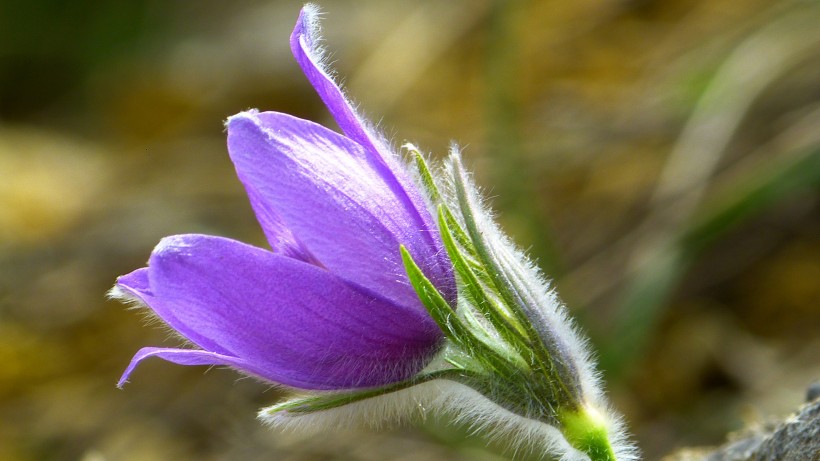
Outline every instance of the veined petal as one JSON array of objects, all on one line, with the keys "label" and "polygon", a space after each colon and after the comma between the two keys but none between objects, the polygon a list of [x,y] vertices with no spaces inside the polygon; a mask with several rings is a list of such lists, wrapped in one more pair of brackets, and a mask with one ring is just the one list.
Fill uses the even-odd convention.
[{"label": "veined petal", "polygon": [[[440,333],[429,317],[415,309],[402,307],[362,288],[355,286],[316,266],[225,238],[197,235],[180,235],[163,239],[152,254],[148,267],[125,279],[124,288],[140,296],[164,320],[181,334],[219,359],[234,357],[239,359],[224,363],[271,381],[306,389],[329,389],[373,386],[404,379],[419,371],[437,347]],[[191,361],[207,356],[189,355]]]},{"label": "veined petal", "polygon": [[425,270],[428,276],[444,289],[452,285],[452,276],[439,263],[440,254],[435,246],[430,245],[430,228],[419,228],[417,222],[365,160],[366,155],[362,146],[318,124],[279,113],[250,111],[231,117],[228,121],[228,148],[239,177],[246,187],[253,206],[263,224],[279,220],[292,231],[320,264],[341,277],[366,287],[398,303],[423,310],[416,294],[408,283],[399,252],[399,244],[404,244]]}]

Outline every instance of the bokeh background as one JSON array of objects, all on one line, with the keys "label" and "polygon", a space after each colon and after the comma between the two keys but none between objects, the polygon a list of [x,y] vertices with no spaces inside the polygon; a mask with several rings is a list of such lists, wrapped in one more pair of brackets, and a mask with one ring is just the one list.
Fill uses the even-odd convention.
[{"label": "bokeh background", "polygon": [[[810,1],[733,0],[325,1],[325,40],[349,92],[398,145],[411,140],[435,158],[445,154],[452,140],[464,147],[465,160],[490,198],[505,229],[541,264],[598,349],[612,401],[625,416],[647,459],[656,459],[680,446],[720,443],[727,432],[771,416],[783,416],[802,402],[807,385],[820,376],[820,216],[820,2]],[[309,440],[265,429],[254,419],[256,408],[277,402],[281,392],[227,370],[179,367],[157,360],[143,364],[123,391],[113,386],[134,351],[145,345],[178,345],[178,340],[140,313],[104,298],[116,276],[142,266],[156,242],[167,234],[196,232],[218,234],[264,246],[264,240],[227,156],[222,123],[227,116],[250,107],[287,112],[334,126],[290,55],[287,40],[301,2],[244,0],[79,2],[4,0],[0,4],[0,460],[503,460],[503,452],[434,417],[416,426],[376,432],[352,428]]]}]

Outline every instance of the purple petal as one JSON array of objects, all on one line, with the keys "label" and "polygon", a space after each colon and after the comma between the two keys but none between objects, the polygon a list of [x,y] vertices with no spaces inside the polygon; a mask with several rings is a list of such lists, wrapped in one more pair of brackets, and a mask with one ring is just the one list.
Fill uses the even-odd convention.
[{"label": "purple petal", "polygon": [[[346,136],[365,148],[368,161],[372,166],[373,171],[384,179],[386,185],[398,199],[408,216],[414,223],[413,228],[423,231],[421,237],[437,256],[435,261],[421,261],[421,266],[448,298],[454,301],[455,291],[455,283],[452,275],[449,261],[438,238],[426,231],[436,229],[433,218],[427,209],[425,200],[406,173],[402,163],[385,142],[355,110],[349,100],[322,65],[322,54],[318,46],[318,10],[309,4],[302,9],[290,38],[290,42],[292,53],[308,79]],[[426,267],[431,265],[439,268]],[[411,251],[414,257],[418,256]]]},{"label": "purple petal", "polygon": [[[163,239],[152,254],[148,267],[120,279],[119,287],[142,297],[158,315],[181,334],[213,355],[189,354],[177,360],[189,360],[193,363],[226,364],[271,381],[305,389],[331,389],[373,386],[404,379],[420,370],[437,347],[441,335],[429,316],[414,309],[401,307],[364,289],[351,285],[319,267],[224,238],[196,235],[182,235]],[[154,354],[169,359],[170,354]]]},{"label": "purple petal", "polygon": [[[228,121],[228,147],[239,177],[246,187],[252,204],[263,226],[271,222],[284,223],[322,265],[339,276],[368,288],[405,306],[414,306],[423,311],[417,296],[407,281],[399,250],[400,244],[404,244],[434,282],[446,289],[452,281],[452,275],[439,267],[440,250],[430,243],[430,228],[419,228],[416,221],[365,160],[367,155],[360,145],[320,125],[280,113],[245,112],[232,117]],[[280,234],[278,229],[271,234]]]},{"label": "purple petal", "polygon": [[[394,167],[396,162],[391,155],[382,155],[388,151],[380,138],[367,128],[367,124],[356,112],[344,94],[321,64],[322,58],[317,46],[318,38],[316,32],[318,27],[317,12],[314,6],[306,6],[301,12],[290,38],[290,44],[293,55],[318,94],[327,107],[342,130],[347,136],[370,151],[389,167]],[[390,170],[397,171],[396,167]]]},{"label": "purple petal", "polygon": [[150,357],[158,357],[176,364],[185,365],[217,365],[230,366],[247,372],[255,375],[260,376],[259,373],[253,373],[254,366],[239,358],[201,350],[170,348],[166,348],[146,347],[139,350],[134,356],[118,382],[117,387],[122,388],[137,365],[143,360]]},{"label": "purple petal", "polygon": [[183,333],[185,337],[206,350],[221,354],[230,354],[230,352],[223,348],[210,337],[204,336],[194,329],[187,327],[186,323],[177,318],[173,305],[163,302],[155,297],[151,289],[149,279],[150,268],[139,269],[117,279],[117,288],[140,300],[144,304],[149,306],[164,322],[177,331]]},{"label": "purple petal", "polygon": [[321,265],[317,258],[312,254],[302,241],[297,238],[285,224],[273,208],[271,203],[267,200],[258,196],[258,192],[251,188],[245,187],[250,201],[255,211],[256,216],[262,228],[273,251],[282,255],[297,259],[316,265]]}]

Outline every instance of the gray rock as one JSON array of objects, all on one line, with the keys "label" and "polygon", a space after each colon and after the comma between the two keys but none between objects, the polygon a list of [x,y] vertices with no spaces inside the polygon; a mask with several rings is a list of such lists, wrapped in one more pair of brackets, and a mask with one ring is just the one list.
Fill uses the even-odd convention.
[{"label": "gray rock", "polygon": [[724,445],[713,449],[685,449],[664,458],[664,461],[820,461],[820,398],[816,398],[811,402],[805,404],[794,414],[781,421],[760,427],[747,429],[731,437],[731,440]]}]

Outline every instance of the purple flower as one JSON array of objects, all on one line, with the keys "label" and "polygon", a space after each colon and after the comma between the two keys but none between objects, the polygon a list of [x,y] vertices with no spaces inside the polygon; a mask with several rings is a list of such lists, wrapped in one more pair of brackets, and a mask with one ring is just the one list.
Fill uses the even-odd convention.
[{"label": "purple flower", "polygon": [[121,386],[141,360],[155,356],[181,365],[225,365],[269,381],[304,389],[338,389],[377,386],[406,379],[419,372],[441,345],[442,334],[421,303],[407,279],[399,249],[404,244],[432,282],[455,305],[455,284],[452,268],[422,193],[411,179],[404,164],[358,114],[322,65],[314,33],[315,10],[303,9],[289,42],[297,61],[342,130],[344,136],[315,123],[280,113],[249,111],[231,117],[227,123],[229,153],[272,250],[266,250],[221,237],[198,235],[180,235],[164,238],[153,251],[148,266],[118,278],[114,293],[147,304],[162,320],[197,347],[187,349],[146,347],[137,352],[119,382]]}]

